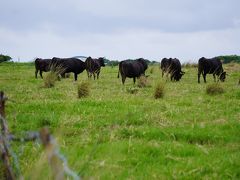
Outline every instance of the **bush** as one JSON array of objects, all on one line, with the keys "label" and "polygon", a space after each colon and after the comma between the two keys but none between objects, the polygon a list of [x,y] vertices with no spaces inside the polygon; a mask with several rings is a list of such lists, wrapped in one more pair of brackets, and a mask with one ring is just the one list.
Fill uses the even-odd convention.
[{"label": "bush", "polygon": [[155,89],[154,96],[155,99],[162,98],[163,98],[165,91],[165,84],[163,83],[158,83]]},{"label": "bush", "polygon": [[206,93],[210,95],[212,95],[224,93],[224,89],[223,88],[220,84],[221,83],[212,83],[214,84],[209,84],[206,89]]},{"label": "bush", "polygon": [[78,98],[81,98],[89,96],[90,92],[90,84],[87,82],[82,82],[82,83],[78,85]]}]

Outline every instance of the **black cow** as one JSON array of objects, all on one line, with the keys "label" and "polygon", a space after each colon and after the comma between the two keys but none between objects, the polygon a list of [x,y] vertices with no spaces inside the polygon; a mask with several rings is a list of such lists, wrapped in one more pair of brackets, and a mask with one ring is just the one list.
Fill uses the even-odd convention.
[{"label": "black cow", "polygon": [[86,70],[87,72],[88,78],[91,78],[93,74],[94,78],[95,81],[95,74],[97,74],[97,79],[99,78],[100,70],[101,70],[101,66],[103,67],[105,66],[104,62],[104,58],[101,57],[97,59],[94,59],[90,57],[88,57],[85,61]]},{"label": "black cow", "polygon": [[223,83],[226,77],[226,72],[224,72],[221,61],[220,60],[218,57],[213,57],[215,58],[208,59],[204,57],[203,57],[199,59],[198,64],[198,83],[200,83],[200,75],[202,74],[205,84],[206,82],[206,74],[213,74],[214,80],[215,82],[216,80],[216,75],[218,76],[218,80],[219,78]]},{"label": "black cow", "polygon": [[169,73],[171,76],[171,81],[179,81],[185,73],[181,69],[181,65],[180,61],[176,58],[172,58],[166,59],[168,58],[163,58],[161,62],[162,76],[163,78],[164,73]]},{"label": "black cow", "polygon": [[82,73],[86,68],[85,63],[82,61],[76,58],[58,58],[54,57],[53,59],[52,57],[52,66],[56,67],[55,68],[55,70],[59,71],[62,77],[65,77],[65,73],[73,72],[74,74],[74,78],[76,82],[78,74]]},{"label": "black cow", "polygon": [[119,73],[121,74],[122,80],[122,84],[124,84],[126,77],[133,78],[133,81],[135,85],[136,77],[138,78],[142,75],[145,75],[145,72],[148,67],[146,60],[142,59],[144,58],[138,58],[140,59],[132,60],[125,60],[120,62],[119,64],[118,79],[119,77]]},{"label": "black cow", "polygon": [[35,61],[35,78],[37,78],[38,71],[40,71],[40,73],[39,73],[41,77],[42,78],[43,78],[42,73],[42,72],[46,72],[50,71],[50,69],[51,59],[45,59],[37,58]]}]

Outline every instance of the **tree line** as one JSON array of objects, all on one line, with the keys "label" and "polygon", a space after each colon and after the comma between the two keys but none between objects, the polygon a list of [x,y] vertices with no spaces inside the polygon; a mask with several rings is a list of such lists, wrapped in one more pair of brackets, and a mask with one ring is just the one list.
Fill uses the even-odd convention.
[{"label": "tree line", "polygon": [[236,63],[240,63],[240,56],[236,55],[226,55],[224,56],[218,56],[224,64],[231,63],[231,62]]}]

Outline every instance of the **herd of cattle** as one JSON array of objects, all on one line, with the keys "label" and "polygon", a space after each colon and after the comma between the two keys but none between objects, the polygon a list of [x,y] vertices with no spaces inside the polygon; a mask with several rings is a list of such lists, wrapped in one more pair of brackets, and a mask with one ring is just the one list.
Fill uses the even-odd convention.
[{"label": "herd of cattle", "polygon": [[[89,57],[84,62],[77,58],[57,58],[55,57],[51,59],[45,59],[37,58],[35,61],[35,69],[36,67],[35,75],[36,79],[39,70],[41,78],[42,76],[42,72],[47,72],[55,69],[60,66],[61,70],[59,73],[62,77],[65,77],[65,74],[70,72],[74,73],[74,78],[76,82],[77,76],[85,70],[87,71],[88,78],[94,77],[98,79],[100,73],[101,67],[105,66],[104,62],[104,58],[98,58],[96,59]],[[122,78],[122,84],[124,84],[127,77],[129,78],[133,78],[133,82],[135,83],[136,79],[145,74],[145,72],[148,67],[147,61],[141,58],[134,60],[125,60],[120,62],[119,64],[118,79],[120,74]],[[214,80],[216,82],[216,75],[219,80],[224,81],[227,75],[224,71],[220,59],[216,57],[209,59],[203,57],[198,60],[198,83],[200,83],[200,79],[201,73],[206,84],[206,74],[213,74]],[[161,62],[161,66],[160,67],[162,71],[162,76],[164,76],[164,73],[170,74],[171,81],[179,81],[185,73],[181,69],[181,64],[179,60],[175,58],[163,58]]]}]

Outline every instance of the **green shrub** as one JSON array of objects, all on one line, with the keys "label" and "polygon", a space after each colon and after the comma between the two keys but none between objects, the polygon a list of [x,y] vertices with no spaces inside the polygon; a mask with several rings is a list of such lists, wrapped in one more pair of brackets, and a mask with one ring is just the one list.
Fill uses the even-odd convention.
[{"label": "green shrub", "polygon": [[162,98],[163,98],[163,97],[165,93],[165,84],[163,83],[158,83],[155,89],[154,96],[155,99]]},{"label": "green shrub", "polygon": [[82,83],[78,85],[78,98],[81,98],[89,96],[90,92],[90,84],[87,82],[82,82]]},{"label": "green shrub", "polygon": [[206,93],[210,95],[212,95],[224,93],[224,89],[221,85],[220,83],[215,83],[207,85],[206,89]]}]

